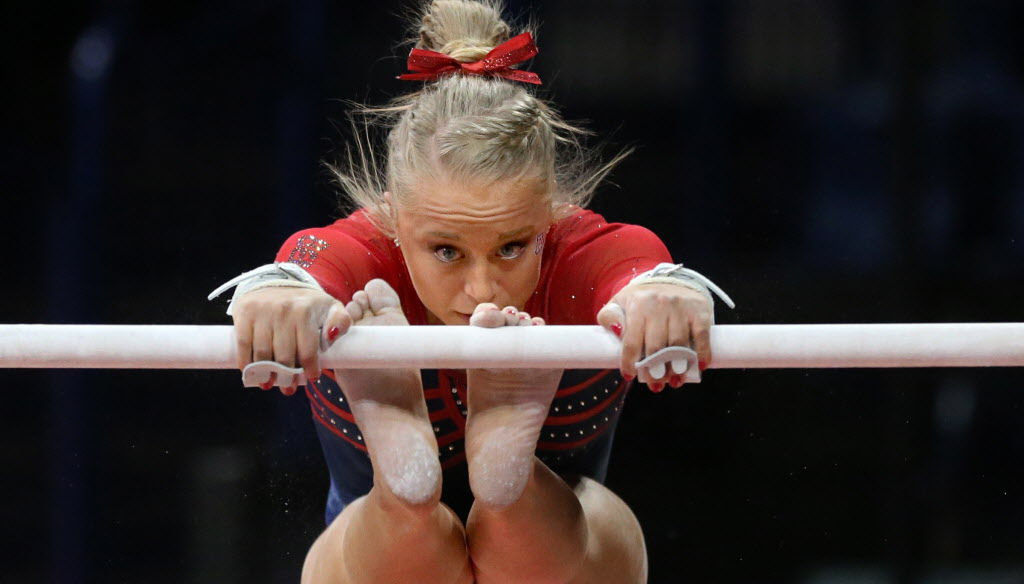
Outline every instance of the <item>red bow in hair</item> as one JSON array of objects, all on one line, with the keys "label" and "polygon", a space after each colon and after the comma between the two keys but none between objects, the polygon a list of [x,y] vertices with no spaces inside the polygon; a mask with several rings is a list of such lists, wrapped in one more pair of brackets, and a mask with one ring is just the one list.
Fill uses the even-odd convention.
[{"label": "red bow in hair", "polygon": [[482,60],[469,63],[462,63],[447,55],[433,51],[415,48],[410,53],[407,63],[408,69],[413,72],[400,75],[397,79],[406,80],[432,80],[449,73],[460,72],[475,75],[495,75],[511,80],[540,85],[541,81],[536,73],[511,68],[511,66],[528,60],[537,55],[538,50],[530,33],[526,32],[512,38],[491,50]]}]

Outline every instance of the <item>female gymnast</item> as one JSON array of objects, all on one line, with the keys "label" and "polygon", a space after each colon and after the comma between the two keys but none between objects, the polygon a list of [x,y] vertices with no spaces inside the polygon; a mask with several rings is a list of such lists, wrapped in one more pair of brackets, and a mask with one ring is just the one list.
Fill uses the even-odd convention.
[{"label": "female gymnast", "polygon": [[[436,0],[423,5],[407,78],[423,85],[387,107],[364,111],[366,123],[387,129],[386,156],[377,156],[363,139],[337,177],[357,210],[328,226],[300,231],[284,242],[275,262],[242,277],[229,310],[234,320],[240,367],[264,359],[302,368],[309,379],[306,390],[331,477],[326,516],[328,526],[311,547],[303,567],[303,583],[645,583],[648,565],[641,528],[629,507],[603,484],[620,407],[635,376],[656,392],[683,384],[681,375],[670,368],[658,379],[634,363],[666,346],[693,346],[703,369],[710,360],[709,329],[713,321],[713,303],[702,275],[673,264],[664,243],[643,227],[612,223],[584,208],[597,184],[622,156],[600,166],[580,143],[583,130],[569,124],[531,90],[538,77],[514,66],[537,53],[529,32],[513,36],[498,0]],[[354,325],[535,326],[597,322],[622,339],[621,371],[501,370],[320,370],[318,353]],[[296,379],[272,379],[263,389],[278,385],[287,396],[296,392]]]}]

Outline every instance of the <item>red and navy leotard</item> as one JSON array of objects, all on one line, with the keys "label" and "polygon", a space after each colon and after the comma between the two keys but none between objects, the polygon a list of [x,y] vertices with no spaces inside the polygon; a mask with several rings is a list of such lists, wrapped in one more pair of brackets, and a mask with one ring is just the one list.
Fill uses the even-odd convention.
[{"label": "red and navy leotard", "polygon": [[[523,310],[553,325],[596,324],[596,313],[634,276],[672,259],[663,243],[651,231],[638,226],[606,222],[600,214],[581,209],[551,226],[545,242],[538,285]],[[307,270],[329,294],[345,303],[372,278],[383,278],[397,291],[404,312],[411,325],[427,325],[427,312],[414,290],[403,256],[395,243],[373,226],[361,210],[328,226],[300,231],[289,238],[278,252],[276,262],[294,262]],[[614,370],[566,370],[539,438],[536,455],[559,474],[579,474],[604,482],[614,431],[629,384]],[[326,370],[320,381],[309,386],[306,391],[331,477],[326,516],[328,523],[351,501],[367,493],[372,485],[372,469],[362,437],[332,372]],[[442,499],[464,517],[471,499],[466,486],[463,441],[466,418],[466,379],[464,370],[422,370],[424,393],[445,473]]]}]

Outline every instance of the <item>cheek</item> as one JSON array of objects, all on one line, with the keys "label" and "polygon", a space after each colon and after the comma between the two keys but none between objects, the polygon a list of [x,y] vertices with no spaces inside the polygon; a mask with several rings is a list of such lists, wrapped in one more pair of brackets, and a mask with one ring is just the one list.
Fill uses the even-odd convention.
[{"label": "cheek", "polygon": [[522,307],[532,294],[536,288],[540,275],[541,264],[540,257],[531,255],[523,259],[519,270],[515,270],[515,279],[509,282],[510,289],[508,291],[517,304]]}]

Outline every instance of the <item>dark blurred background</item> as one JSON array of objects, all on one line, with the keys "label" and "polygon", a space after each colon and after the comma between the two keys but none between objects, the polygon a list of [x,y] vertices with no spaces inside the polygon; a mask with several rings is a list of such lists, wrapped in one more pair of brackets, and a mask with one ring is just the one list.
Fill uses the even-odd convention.
[{"label": "dark blurred background", "polygon": [[[662,236],[677,259],[710,276],[737,299],[735,312],[719,307],[719,323],[1020,321],[1024,262],[1024,47],[1019,35],[1024,4],[1008,0],[578,0],[511,4],[539,19],[541,53],[532,66],[568,119],[586,120],[611,147],[638,146],[592,204],[610,220],[643,224]],[[404,69],[399,2],[348,3],[326,0],[94,1],[58,4],[12,0],[4,4],[0,188],[6,253],[0,322],[227,324],[223,303],[206,303],[205,294],[229,277],[269,261],[287,234],[335,219],[336,194],[321,164],[344,148],[344,98],[379,103],[411,87],[393,79]],[[634,390],[620,425],[608,483],[634,508],[646,530],[652,582],[909,583],[1024,583],[1024,390],[1020,370],[712,371],[701,385],[656,395]],[[4,371],[0,414],[0,582],[296,582],[305,551],[321,529],[327,478],[304,397],[242,390],[237,372],[72,371]]]}]

